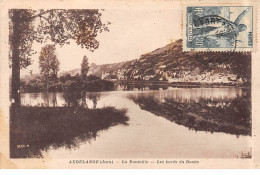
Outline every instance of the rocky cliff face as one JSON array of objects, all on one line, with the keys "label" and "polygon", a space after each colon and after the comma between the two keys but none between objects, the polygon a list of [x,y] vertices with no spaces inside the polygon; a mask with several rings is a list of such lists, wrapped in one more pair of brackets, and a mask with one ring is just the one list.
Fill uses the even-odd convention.
[{"label": "rocky cliff face", "polygon": [[210,52],[182,52],[182,40],[176,40],[178,41],[169,44],[162,48],[160,48],[154,51],[141,56],[140,59],[131,62],[131,63],[124,67],[123,72],[118,76],[120,79],[131,80],[152,80],[156,81],[165,80],[169,82],[193,82],[216,83],[248,83],[251,78],[251,57],[250,53],[230,52],[218,52],[214,53]]}]

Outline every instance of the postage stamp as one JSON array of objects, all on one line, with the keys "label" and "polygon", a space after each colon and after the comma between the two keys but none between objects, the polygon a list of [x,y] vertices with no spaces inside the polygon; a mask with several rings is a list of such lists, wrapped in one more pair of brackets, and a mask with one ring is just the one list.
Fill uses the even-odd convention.
[{"label": "postage stamp", "polygon": [[185,10],[184,23],[185,25],[183,35],[184,42],[183,47],[184,51],[252,51],[254,45],[253,38],[253,6],[188,6]]}]

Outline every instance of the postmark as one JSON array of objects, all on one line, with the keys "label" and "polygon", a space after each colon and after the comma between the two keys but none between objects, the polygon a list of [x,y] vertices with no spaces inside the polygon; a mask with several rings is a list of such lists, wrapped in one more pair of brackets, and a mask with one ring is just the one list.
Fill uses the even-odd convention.
[{"label": "postmark", "polygon": [[253,6],[189,6],[185,8],[184,24],[185,24],[183,35],[183,50],[186,51],[248,51],[252,51],[254,46],[253,13]]}]

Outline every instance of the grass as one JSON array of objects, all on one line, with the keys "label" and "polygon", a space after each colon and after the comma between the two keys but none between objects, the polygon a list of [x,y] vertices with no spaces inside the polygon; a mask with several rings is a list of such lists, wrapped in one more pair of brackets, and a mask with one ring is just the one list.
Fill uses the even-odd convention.
[{"label": "grass", "polygon": [[79,147],[79,143],[89,141],[96,138],[98,132],[119,124],[127,125],[128,117],[126,116],[127,110],[125,109],[117,109],[113,107],[106,107],[98,109],[91,109],[81,108],[75,109],[68,107],[21,107],[19,108],[11,109],[10,126],[10,142],[11,148],[10,152],[11,158],[42,157],[41,151],[51,149],[49,148],[55,149],[63,147],[70,149]]},{"label": "grass", "polygon": [[129,98],[131,99],[143,109],[148,111],[158,116],[161,116],[171,121],[176,123],[187,127],[190,129],[197,131],[218,132],[222,132],[237,135],[251,135],[251,106],[250,102],[248,98],[239,98],[232,101],[224,101],[204,100],[202,99],[198,102],[194,101],[186,102],[178,102],[171,99],[166,98],[164,102],[160,102],[152,96],[137,96],[130,96]]}]

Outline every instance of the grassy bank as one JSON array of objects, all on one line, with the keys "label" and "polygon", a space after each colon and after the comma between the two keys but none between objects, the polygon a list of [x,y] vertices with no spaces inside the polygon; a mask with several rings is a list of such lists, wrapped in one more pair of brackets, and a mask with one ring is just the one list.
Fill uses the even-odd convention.
[{"label": "grassy bank", "polygon": [[158,100],[151,96],[146,97],[142,96],[136,97],[130,96],[130,98],[136,103],[143,109],[152,113],[158,116],[161,116],[171,121],[197,131],[219,132],[223,132],[231,134],[240,135],[251,135],[251,105],[247,98],[242,98],[236,99],[232,101],[225,101],[201,100],[198,102],[193,101],[184,103],[175,101],[172,99],[165,99],[165,102],[159,102]]},{"label": "grassy bank", "polygon": [[22,108],[11,109],[10,128],[10,141],[11,149],[10,153],[12,158],[41,157],[42,157],[41,151],[51,149],[49,148],[55,149],[60,147],[64,147],[69,149],[74,148],[79,146],[79,143],[89,141],[96,138],[98,131],[105,130],[112,126],[120,124],[127,125],[128,118],[126,115],[126,109],[119,110],[113,107],[106,107],[98,109],[89,109],[81,108],[75,109],[67,107],[57,107],[53,108],[49,107],[20,107]]}]

